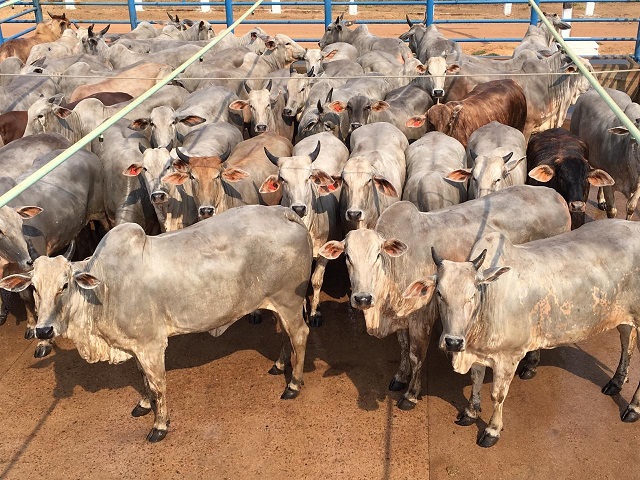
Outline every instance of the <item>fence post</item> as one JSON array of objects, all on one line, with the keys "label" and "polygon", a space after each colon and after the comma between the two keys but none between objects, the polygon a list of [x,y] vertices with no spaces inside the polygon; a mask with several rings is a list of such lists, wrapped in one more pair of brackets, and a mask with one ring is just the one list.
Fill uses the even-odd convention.
[{"label": "fence post", "polygon": [[[535,9],[531,8],[530,24],[533,25],[537,25],[539,21],[539,17]],[[540,0],[534,0],[534,3],[539,6],[540,4]]]},{"label": "fence post", "polygon": [[64,0],[65,8],[66,9],[71,10],[76,9],[75,4],[75,0]]},{"label": "fence post", "polygon": [[332,22],[332,1],[330,0],[324,0],[324,16],[325,30]]},{"label": "fence post", "polygon": [[138,24],[137,15],[136,11],[135,0],[128,0],[127,4],[129,14],[131,29],[135,29],[136,28]]},{"label": "fence post", "polygon": [[36,23],[38,23],[43,22],[43,18],[41,5],[40,4],[40,0],[33,0],[33,5],[35,9],[34,16],[35,14],[35,19]]},{"label": "fence post", "polygon": [[435,1],[433,0],[427,0],[425,14],[425,25],[428,26],[434,23],[434,17]]},{"label": "fence post", "polygon": [[227,28],[231,26],[234,22],[233,9],[232,0],[225,0],[225,15]]},{"label": "fence post", "polygon": [[[271,13],[274,14],[281,14],[282,12],[281,5],[272,5],[271,8]],[[275,3],[280,3],[280,0],[271,0]]]},{"label": "fence post", "polygon": [[[201,8],[201,12],[205,12],[204,13],[212,11],[211,10],[211,6],[207,4],[208,5],[202,5]],[[200,0],[201,3],[204,4],[209,2],[209,0]]]},{"label": "fence post", "polygon": [[595,6],[595,2],[586,2],[585,9],[585,16],[593,16],[594,14]]},{"label": "fence post", "polygon": [[634,53],[633,56],[636,62],[640,61],[640,23],[639,21],[638,26],[637,35]]}]

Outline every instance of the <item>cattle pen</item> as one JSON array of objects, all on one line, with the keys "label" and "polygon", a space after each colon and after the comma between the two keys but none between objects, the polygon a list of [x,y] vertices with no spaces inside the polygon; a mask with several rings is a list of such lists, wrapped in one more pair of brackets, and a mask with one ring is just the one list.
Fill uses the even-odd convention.
[{"label": "cattle pen", "polygon": [[[349,282],[344,261],[330,262],[321,303],[325,325],[311,330],[308,341],[304,388],[299,398],[285,402],[278,398],[283,382],[266,373],[280,349],[271,318],[255,326],[244,318],[217,339],[206,333],[173,337],[166,353],[172,425],[168,437],[157,445],[143,441],[149,422],[127,416],[142,386],[134,361],[116,365],[84,362],[70,340],[58,340],[50,357],[33,359],[34,341],[22,341],[25,313],[15,304],[10,318],[0,329],[0,427],[0,478],[19,479],[38,475],[53,478],[201,478],[207,476],[232,479],[274,478],[433,479],[492,477],[502,479],[593,478],[634,479],[640,477],[639,425],[622,423],[619,419],[640,377],[637,358],[633,360],[628,383],[621,394],[608,397],[599,393],[618,361],[617,332],[607,332],[588,341],[544,352],[537,376],[530,381],[514,380],[505,410],[510,419],[502,441],[489,451],[473,445],[477,435],[486,426],[487,412],[476,426],[463,428],[453,422],[471,389],[469,377],[453,373],[449,359],[437,347],[438,334],[432,337],[424,373],[422,398],[412,411],[401,411],[394,405],[401,396],[386,389],[397,368],[399,349],[394,336],[380,340],[367,335],[361,313],[349,306]],[[491,45],[521,41],[517,35],[541,19],[536,8],[524,11],[526,0],[514,1],[515,10],[529,14],[520,18],[474,18],[477,29],[494,22],[493,34],[470,38],[468,32],[452,33],[473,22],[450,18],[448,7],[494,4],[478,0],[410,2],[384,2],[394,8],[392,15],[382,15],[381,2],[118,2],[3,2],[22,11],[0,21],[1,41],[29,34],[50,8],[56,14],[64,6],[68,16],[84,24],[110,25],[117,31],[128,31],[145,19],[160,22],[165,10],[226,27],[221,33],[242,33],[255,24],[287,34],[302,42],[315,42],[337,14],[357,6],[365,20],[390,36],[393,28],[406,31],[405,7],[415,19],[434,22],[473,53],[490,54]],[[627,91],[637,103],[640,71],[635,61],[640,53],[640,9],[632,2],[620,2],[620,13],[599,17],[570,18],[577,32],[589,22],[598,32],[598,24],[625,25],[624,33],[571,37],[573,46],[589,42],[615,46],[616,51],[592,59],[600,84]],[[65,161],[136,107],[133,102],[26,181],[23,190]],[[216,44],[209,44],[138,99],[145,101]],[[593,191],[587,213],[590,221],[602,219]],[[490,392],[485,384],[483,406],[491,412]],[[5,205],[20,189],[0,196],[0,205]],[[610,3],[598,1],[596,11]]]}]

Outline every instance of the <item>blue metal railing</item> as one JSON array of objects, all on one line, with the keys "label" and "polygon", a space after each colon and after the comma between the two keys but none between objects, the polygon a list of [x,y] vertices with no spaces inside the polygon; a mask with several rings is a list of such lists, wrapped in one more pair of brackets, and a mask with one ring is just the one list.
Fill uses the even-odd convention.
[{"label": "blue metal railing", "polygon": [[[264,20],[253,20],[244,23],[257,25],[266,24],[298,24],[319,25],[324,24],[325,28],[334,20],[334,6],[341,14],[347,6],[409,6],[414,8],[418,5],[425,5],[425,17],[415,21],[425,21],[426,25],[437,24],[537,24],[539,20],[536,10],[532,9],[529,18],[475,19],[436,19],[436,7],[451,5],[503,5],[505,0],[395,0],[357,0],[355,4],[349,1],[316,0],[289,1],[265,2],[261,6],[316,7],[323,10],[323,19],[285,20],[276,19]],[[80,1],[77,6],[108,7],[122,7],[128,10],[129,20],[83,20],[83,22],[99,24],[130,24],[133,29],[140,23],[135,6],[168,8],[189,6],[195,8],[203,6],[217,7],[224,10],[224,19],[210,20],[211,24],[225,24],[228,28],[234,21],[233,7],[245,7],[253,5],[251,1],[238,1],[228,0],[204,2],[178,0],[164,1],[124,0],[122,1]],[[37,21],[42,21],[42,7],[61,7],[60,2],[34,0],[30,1],[23,0],[14,5],[32,7],[0,20],[0,43],[26,34],[34,30],[33,26],[5,39],[2,32],[2,25],[22,23],[34,25]],[[572,23],[638,23],[637,37],[572,37],[571,41],[622,41],[635,42],[633,57],[640,58],[640,18],[602,18],[591,17],[587,18],[568,18],[562,19]],[[507,38],[452,38],[459,42],[519,42],[521,38],[509,37]],[[397,20],[365,20],[369,24],[404,24],[404,10],[399,9]],[[637,3],[637,0],[599,0],[595,3]],[[560,0],[536,0],[535,4],[563,4]],[[296,38],[297,41],[317,42],[318,38]],[[528,4],[528,0],[509,0],[513,4]],[[586,3],[587,0],[580,0],[572,3]]]}]

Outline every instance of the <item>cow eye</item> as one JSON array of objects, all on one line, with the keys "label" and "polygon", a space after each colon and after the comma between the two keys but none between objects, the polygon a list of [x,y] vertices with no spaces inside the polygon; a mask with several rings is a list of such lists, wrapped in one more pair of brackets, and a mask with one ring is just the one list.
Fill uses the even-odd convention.
[{"label": "cow eye", "polygon": [[292,44],[290,42],[286,42],[285,45],[285,46],[289,46]]},{"label": "cow eye", "polygon": [[368,106],[365,106],[366,111],[367,110],[371,110],[371,106],[370,105],[366,105]]},{"label": "cow eye", "polygon": [[44,118],[44,114],[39,114],[37,118],[40,119]]}]

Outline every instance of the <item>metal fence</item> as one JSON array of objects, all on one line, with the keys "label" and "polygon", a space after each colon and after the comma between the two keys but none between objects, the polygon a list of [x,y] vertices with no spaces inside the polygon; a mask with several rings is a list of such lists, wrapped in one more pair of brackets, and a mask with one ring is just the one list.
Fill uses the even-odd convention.
[{"label": "metal fence", "polygon": [[[295,18],[295,8],[318,11],[320,19],[251,19],[246,23],[251,25],[272,24],[303,24],[328,26],[333,20],[334,16],[347,10],[354,11],[359,7],[378,6],[397,8],[398,12],[396,19],[368,19],[364,21],[369,24],[404,24],[404,11],[417,6],[424,6],[425,16],[415,21],[423,21],[427,24],[449,25],[462,24],[538,24],[539,17],[535,10],[531,9],[528,18],[471,18],[450,19],[438,17],[438,8],[454,5],[476,5],[480,6],[505,5],[504,0],[395,0],[344,0],[340,1],[324,0],[307,1],[285,0],[264,2],[262,6],[270,7],[274,12],[285,6]],[[250,1],[208,1],[204,0],[160,1],[129,0],[123,1],[88,1],[60,0],[56,2],[35,0],[29,1],[11,0],[0,5],[0,7],[14,5],[25,9],[0,20],[0,43],[26,34],[34,30],[35,24],[43,19],[42,11],[55,8],[89,7],[94,11],[104,8],[120,7],[127,12],[127,18],[115,19],[94,18],[84,19],[83,22],[99,24],[128,24],[134,29],[140,22],[138,15],[140,10],[152,8],[162,8],[168,10],[179,7],[188,7],[206,12],[215,11],[218,18],[210,19],[210,23],[230,26],[234,21],[234,8],[245,8],[254,4]],[[640,55],[640,9],[637,0],[598,0],[598,4],[615,3],[620,5],[620,12],[636,10],[636,16],[607,18],[588,16],[577,18],[562,18],[570,23],[629,23],[638,24],[637,36],[615,37],[615,28],[611,29],[612,36],[600,37],[572,37],[571,41],[595,41],[599,42],[618,41],[634,42],[635,46],[633,53],[637,59]],[[482,38],[453,38],[459,42],[519,42],[521,37],[484,37]],[[2,30],[7,24],[24,24],[26,29],[5,38]],[[555,0],[536,0],[535,4],[562,4],[563,2]],[[529,0],[511,0],[510,4],[527,4]],[[319,38],[296,38],[297,41],[317,41]],[[575,3],[590,4],[594,3],[583,0]],[[158,21],[165,16],[158,12]],[[71,9],[67,16],[73,17]]]}]

